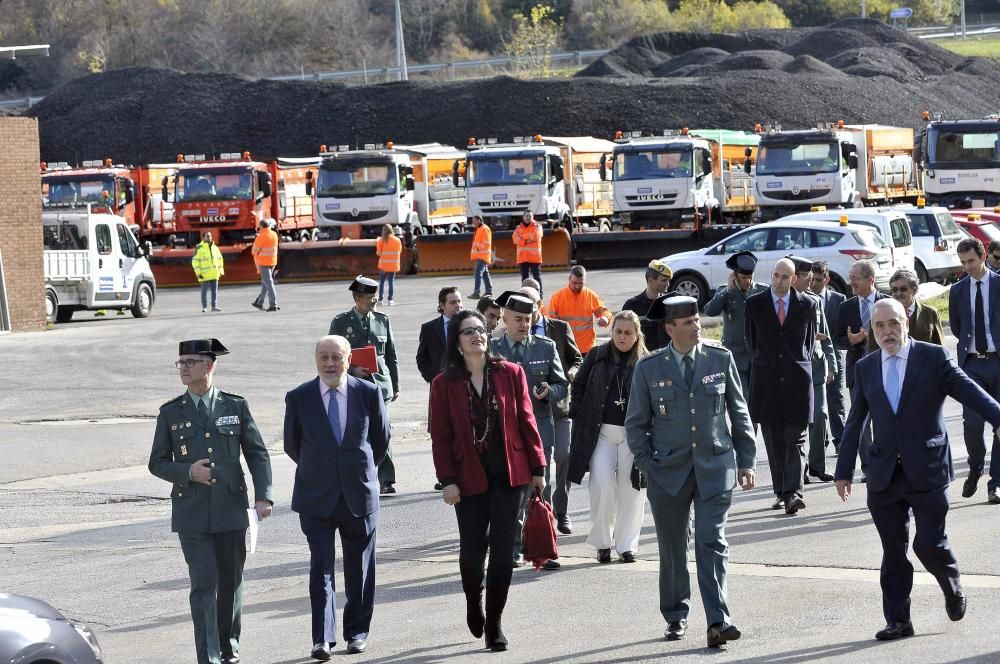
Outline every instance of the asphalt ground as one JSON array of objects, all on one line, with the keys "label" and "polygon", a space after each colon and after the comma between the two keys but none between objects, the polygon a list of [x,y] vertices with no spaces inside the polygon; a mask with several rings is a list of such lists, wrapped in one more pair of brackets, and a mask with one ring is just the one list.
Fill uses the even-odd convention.
[{"label": "asphalt ground", "polygon": [[[351,306],[346,282],[279,285],[280,312],[264,313],[249,307],[257,289],[247,286],[221,287],[219,314],[201,314],[197,290],[161,290],[150,319],[79,314],[74,322],[43,332],[0,336],[0,361],[4,386],[0,394],[0,589],[42,598],[72,617],[95,625],[108,662],[128,664],[194,662],[193,639],[187,601],[188,579],[177,539],[169,530],[169,485],[149,475],[146,466],[158,406],[183,390],[172,365],[179,339],[216,335],[233,353],[220,359],[215,384],[246,396],[272,454],[276,503],[274,516],[263,523],[257,552],[247,561],[242,661],[275,664],[309,661],[308,546],[289,507],[294,469],[282,450],[283,393],[315,375],[311,348],[334,314]],[[656,539],[647,507],[637,564],[598,565],[586,540],[588,505],[586,488],[574,487],[569,499],[575,532],[558,540],[564,569],[554,572],[516,569],[504,624],[512,648],[505,654],[489,654],[467,631],[458,573],[456,517],[431,487],[435,481],[426,428],[427,389],[416,370],[414,356],[420,323],[434,316],[437,289],[452,282],[469,289],[469,278],[399,278],[391,316],[402,367],[402,397],[391,407],[399,493],[383,500],[378,535],[377,601],[368,652],[355,658],[378,662],[631,662],[654,661],[747,662],[1000,662],[1000,634],[995,626],[1000,603],[1000,563],[995,552],[999,508],[986,504],[984,486],[972,500],[959,497],[966,470],[960,406],[949,401],[946,416],[959,478],[952,486],[949,534],[963,573],[970,611],[959,624],[948,621],[939,588],[918,563],[912,610],[917,637],[887,644],[872,637],[883,625],[878,575],[881,551],[860,484],[846,506],[830,484],[805,487],[806,510],[793,518],[771,510],[770,479],[761,444],[758,453],[758,488],[735,496],[727,534],[730,544],[729,607],[744,636],[721,651],[705,649],[705,618],[695,585],[687,639],[666,643],[658,610]],[[591,271],[589,282],[613,308],[642,288],[642,270]],[[497,275],[496,292],[518,285],[514,275]],[[565,281],[562,273],[544,273],[549,292]],[[341,641],[335,657],[346,655]]]}]

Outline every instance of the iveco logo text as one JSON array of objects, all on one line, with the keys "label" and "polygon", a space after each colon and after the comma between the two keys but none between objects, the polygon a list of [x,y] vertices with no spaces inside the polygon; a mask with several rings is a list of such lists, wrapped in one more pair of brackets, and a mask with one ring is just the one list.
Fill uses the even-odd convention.
[{"label": "iveco logo text", "polygon": [[494,200],[483,204],[488,205],[495,207],[512,207],[518,205],[517,201],[513,200]]},{"label": "iveco logo text", "polygon": [[666,195],[661,193],[662,194],[644,194],[636,196],[636,200],[640,201],[655,200],[662,200],[666,198]]},{"label": "iveco logo text", "polygon": [[226,215],[204,215],[206,216],[201,216],[199,220],[202,222],[222,222],[226,220]]}]

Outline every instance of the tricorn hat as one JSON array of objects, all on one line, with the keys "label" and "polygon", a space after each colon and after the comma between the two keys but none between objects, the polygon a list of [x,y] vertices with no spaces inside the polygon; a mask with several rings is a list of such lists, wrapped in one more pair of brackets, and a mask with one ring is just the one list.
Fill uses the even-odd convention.
[{"label": "tricorn hat", "polygon": [[374,294],[378,292],[378,284],[375,280],[359,275],[353,280],[348,289],[353,292],[361,294]]},{"label": "tricorn hat", "polygon": [[785,255],[785,258],[793,262],[795,271],[797,273],[811,271],[813,261],[809,259],[791,254]]},{"label": "tricorn hat", "polygon": [[694,315],[698,313],[698,301],[692,297],[681,295],[673,290],[655,299],[646,315],[647,320],[654,321],[669,321]]},{"label": "tricorn hat", "polygon": [[179,344],[179,355],[192,355],[190,354],[205,355],[214,358],[219,355],[224,355],[229,354],[229,351],[218,339],[212,338],[201,339],[181,341]]},{"label": "tricorn hat", "polygon": [[749,275],[754,273],[757,262],[756,256],[751,251],[743,251],[734,254],[726,260],[725,265],[735,272]]},{"label": "tricorn hat", "polygon": [[520,313],[531,314],[536,311],[536,303],[527,296],[517,291],[504,291],[496,300],[497,304],[503,308],[512,310]]}]

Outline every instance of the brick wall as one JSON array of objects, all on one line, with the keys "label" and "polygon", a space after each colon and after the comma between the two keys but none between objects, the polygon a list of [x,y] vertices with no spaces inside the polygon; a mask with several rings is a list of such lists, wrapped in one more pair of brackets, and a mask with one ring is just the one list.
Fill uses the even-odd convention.
[{"label": "brick wall", "polygon": [[0,117],[0,183],[0,247],[12,326],[14,330],[42,329],[45,324],[44,279],[43,268],[38,125],[34,118]]}]

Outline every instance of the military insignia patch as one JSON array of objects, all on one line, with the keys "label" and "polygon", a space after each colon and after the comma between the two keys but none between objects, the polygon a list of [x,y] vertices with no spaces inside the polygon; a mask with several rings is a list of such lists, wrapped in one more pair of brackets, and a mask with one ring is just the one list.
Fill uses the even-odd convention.
[{"label": "military insignia patch", "polygon": [[172,424],[171,426],[171,430],[174,431],[176,431],[178,427],[176,424]]},{"label": "military insignia patch", "polygon": [[185,456],[188,454],[187,447],[186,445],[181,445],[180,450],[181,454]]},{"label": "military insignia patch", "polygon": [[192,424],[191,422],[187,422],[185,426],[188,428],[189,428],[193,425]]},{"label": "military insignia patch", "polygon": [[353,334],[353,328],[349,327],[347,327],[346,330],[346,332],[348,335]]},{"label": "military insignia patch", "polygon": [[228,416],[224,416],[220,417],[216,420],[216,426],[225,425],[232,425],[239,424],[240,420],[239,416],[233,415]]}]

